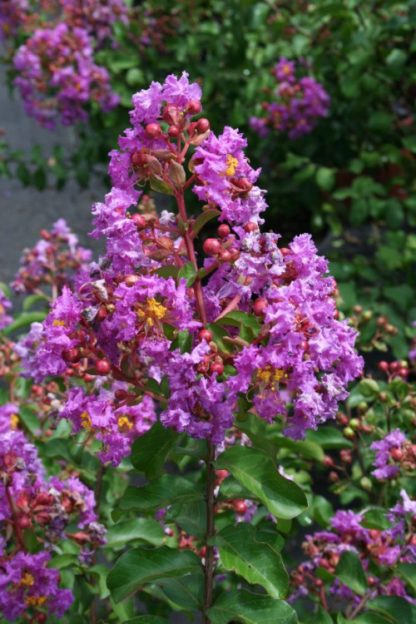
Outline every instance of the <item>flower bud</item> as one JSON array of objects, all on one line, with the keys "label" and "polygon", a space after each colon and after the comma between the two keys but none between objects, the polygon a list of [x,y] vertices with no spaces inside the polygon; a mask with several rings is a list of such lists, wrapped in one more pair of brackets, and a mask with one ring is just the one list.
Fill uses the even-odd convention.
[{"label": "flower bud", "polygon": [[159,136],[161,133],[161,128],[159,124],[157,123],[150,123],[146,125],[145,130],[148,135],[153,138]]},{"label": "flower bud", "polygon": [[96,370],[99,375],[106,375],[110,372],[111,368],[109,361],[104,359],[100,359],[102,360],[97,360],[95,367]]},{"label": "flower bud", "polygon": [[229,235],[231,231],[230,228],[227,224],[222,224],[218,227],[217,232],[218,236],[221,238],[227,238]]},{"label": "flower bud", "polygon": [[187,112],[192,115],[196,115],[197,114],[201,111],[202,107],[201,102],[198,100],[192,100],[188,103]]},{"label": "flower bud", "polygon": [[205,340],[206,342],[210,342],[212,339],[212,332],[207,329],[203,328],[199,333],[199,336],[200,340]]},{"label": "flower bud", "polygon": [[253,307],[253,311],[256,316],[263,316],[268,305],[268,302],[266,298],[262,297],[260,297],[254,302]]},{"label": "flower bud", "polygon": [[208,255],[217,255],[221,250],[221,246],[220,242],[216,239],[212,238],[209,238],[205,240],[203,244],[203,248],[204,252]]},{"label": "flower bud", "polygon": [[134,223],[139,231],[145,229],[147,224],[146,225],[146,220],[144,216],[138,213],[136,213],[132,215],[131,219]]},{"label": "flower bud", "polygon": [[210,124],[209,120],[205,118],[202,118],[197,121],[196,129],[197,128],[198,133],[203,133],[207,132],[210,128]]}]

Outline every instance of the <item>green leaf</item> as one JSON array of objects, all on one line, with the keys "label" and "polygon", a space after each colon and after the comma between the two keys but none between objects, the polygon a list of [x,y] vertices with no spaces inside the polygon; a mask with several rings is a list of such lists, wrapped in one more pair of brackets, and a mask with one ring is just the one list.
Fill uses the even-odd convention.
[{"label": "green leaf", "polygon": [[160,479],[142,487],[128,487],[124,495],[120,501],[120,507],[125,510],[148,511],[175,503],[180,503],[201,500],[203,496],[202,490],[197,487],[195,483],[183,477],[165,474]]},{"label": "green leaf", "polygon": [[203,604],[204,590],[204,577],[201,569],[199,574],[192,574],[176,578],[164,579],[158,582],[158,586],[170,603],[173,603],[179,609],[190,611],[196,611],[201,610]]},{"label": "green leaf", "polygon": [[218,598],[208,612],[209,617],[212,624],[227,624],[230,622],[241,622],[245,624],[297,624],[298,620],[295,611],[286,602],[273,599],[267,596],[263,596],[251,594],[243,590],[239,591],[235,590],[230,592],[224,593]]},{"label": "green leaf", "polygon": [[143,585],[155,582],[161,578],[181,577],[189,573],[199,573],[201,566],[200,559],[192,552],[188,550],[176,550],[163,546],[154,550],[135,549],[129,551],[120,557],[110,572],[107,578],[107,585],[115,602],[119,602],[139,589]]},{"label": "green leaf", "polygon": [[229,526],[219,532],[215,539],[215,543],[219,548],[221,562],[225,569],[232,571],[241,576],[249,583],[261,585],[273,598],[280,598],[287,594],[288,586],[288,575],[286,571],[279,551],[271,541],[262,541],[261,534],[257,535],[254,527],[246,523],[241,523],[236,526]]},{"label": "green leaf", "polygon": [[171,346],[171,350],[178,349],[183,353],[191,351],[192,345],[192,337],[191,333],[187,330],[182,330],[184,331],[179,331],[176,338],[173,342]]},{"label": "green leaf", "polygon": [[179,269],[179,267],[173,266],[163,266],[156,270],[155,273],[160,276],[165,278],[172,277],[176,279],[178,275]]},{"label": "green leaf", "polygon": [[367,510],[364,514],[364,518],[362,522],[362,526],[370,529],[385,530],[391,528],[391,522],[387,519],[386,514],[386,510],[382,508],[378,508],[374,507]]},{"label": "green leaf", "polygon": [[191,262],[188,262],[179,270],[178,275],[178,279],[185,278],[187,287],[191,287],[195,280],[197,274],[197,270]]},{"label": "green leaf", "polygon": [[133,465],[139,472],[143,472],[149,479],[153,479],[161,473],[167,457],[174,446],[179,436],[174,430],[165,428],[158,422],[147,432],[142,436],[136,439],[132,448],[131,461]]},{"label": "green leaf", "polygon": [[331,169],[327,167],[320,167],[317,172],[316,176],[316,180],[318,185],[322,190],[327,191],[331,190],[335,183],[335,170]]},{"label": "green leaf", "polygon": [[45,295],[41,294],[41,295],[36,294],[34,295],[30,295],[25,298],[23,302],[22,309],[26,312],[30,310],[30,308],[39,303],[41,303],[47,306],[48,306],[48,299]]},{"label": "green leaf", "polygon": [[110,548],[116,548],[125,546],[131,541],[140,539],[155,546],[161,546],[164,541],[164,532],[159,522],[151,518],[146,518],[141,517],[121,522],[109,528],[106,538],[106,546]]},{"label": "green leaf", "polygon": [[414,591],[416,591],[416,564],[403,563],[398,566],[398,572],[403,579],[411,586]]},{"label": "green leaf", "polygon": [[326,450],[335,450],[345,448],[352,448],[353,446],[352,442],[346,439],[339,430],[334,427],[328,426],[322,426],[316,431],[308,431],[306,435],[307,440],[314,442]]},{"label": "green leaf", "polygon": [[194,222],[192,230],[194,235],[197,236],[200,231],[208,222],[221,214],[219,210],[215,209],[207,209],[202,212]]},{"label": "green leaf", "polygon": [[158,616],[148,615],[142,615],[128,620],[123,623],[126,624],[168,624],[168,620],[164,618]]},{"label": "green leaf", "polygon": [[29,327],[33,322],[42,322],[46,316],[46,312],[24,312],[19,315],[9,326],[2,330],[6,335],[9,335],[16,331]]},{"label": "green leaf", "polygon": [[367,604],[367,608],[370,612],[374,612],[378,615],[385,618],[386,623],[388,622],[392,624],[416,624],[416,607],[405,600],[405,599],[393,596],[379,596]]},{"label": "green leaf", "polygon": [[278,473],[277,468],[271,458],[254,448],[237,446],[228,449],[220,456],[217,462],[217,467],[227,470],[248,490],[265,505],[270,512],[278,518],[287,519],[293,518],[299,515],[307,508],[307,500],[302,489],[293,482],[283,477]]},{"label": "green leaf", "polygon": [[359,595],[363,595],[367,589],[367,579],[360,560],[357,554],[351,551],[345,551],[342,555],[336,570],[336,575],[339,580]]}]

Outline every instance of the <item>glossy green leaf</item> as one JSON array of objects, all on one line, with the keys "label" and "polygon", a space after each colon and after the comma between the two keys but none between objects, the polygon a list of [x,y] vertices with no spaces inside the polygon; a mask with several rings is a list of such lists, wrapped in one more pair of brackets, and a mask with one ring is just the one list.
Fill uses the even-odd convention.
[{"label": "glossy green leaf", "polygon": [[159,546],[163,544],[164,540],[164,532],[159,522],[151,518],[146,518],[141,517],[121,522],[109,528],[106,537],[106,546],[110,548],[116,548],[128,545],[129,542],[139,539],[149,543],[155,546]]},{"label": "glossy green leaf", "polygon": [[297,516],[307,508],[307,500],[301,488],[293,482],[281,476],[271,458],[256,449],[248,447],[236,446],[225,451],[219,458],[216,467],[228,470],[241,484],[265,505],[270,512],[278,518],[289,519]]},{"label": "glossy green leaf", "polygon": [[357,554],[351,551],[345,551],[342,555],[336,570],[336,575],[339,580],[357,594],[362,595],[367,591],[367,579],[360,560]]},{"label": "glossy green leaf", "polygon": [[46,312],[42,312],[24,312],[19,315],[15,319],[12,323],[1,331],[7,335],[9,335],[16,331],[24,329],[29,329],[31,324],[34,322],[42,322],[45,318],[47,314]]},{"label": "glossy green leaf", "polygon": [[398,572],[401,577],[410,585],[415,592],[416,590],[416,564],[403,563],[398,565]]},{"label": "glossy green leaf", "polygon": [[212,624],[227,624],[230,622],[240,622],[244,624],[297,624],[298,620],[295,611],[284,601],[273,599],[267,596],[255,595],[243,590],[224,593],[214,602],[214,604],[208,612]]},{"label": "glossy green leaf", "polygon": [[158,422],[147,432],[142,436],[136,439],[132,448],[131,461],[133,465],[139,472],[143,472],[150,480],[161,474],[163,467],[170,452],[175,445],[179,435],[171,429],[165,428]]},{"label": "glossy green leaf", "polygon": [[255,528],[246,523],[241,523],[235,526],[229,526],[219,532],[215,539],[215,543],[219,549],[220,559],[224,568],[234,572],[245,579],[248,583],[261,585],[273,598],[281,598],[287,594],[289,579],[278,548],[273,544],[272,540],[267,540],[261,533],[257,534]]},{"label": "glossy green leaf", "polygon": [[197,271],[194,266],[192,262],[188,262],[179,270],[178,275],[178,279],[185,279],[187,287],[191,287],[194,282],[197,275]]},{"label": "glossy green leaf", "polygon": [[173,503],[181,503],[199,500],[203,498],[203,491],[191,481],[183,477],[179,476],[165,474],[160,479],[142,487],[128,487],[124,495],[120,501],[120,508],[126,510],[145,511],[149,511],[156,508],[165,507]]},{"label": "glossy green leaf", "polygon": [[139,589],[143,585],[155,582],[163,578],[182,577],[189,573],[197,573],[200,569],[200,560],[195,554],[188,550],[176,550],[163,546],[154,550],[135,549],[129,551],[120,557],[111,570],[107,578],[107,584],[115,602],[119,602]]}]

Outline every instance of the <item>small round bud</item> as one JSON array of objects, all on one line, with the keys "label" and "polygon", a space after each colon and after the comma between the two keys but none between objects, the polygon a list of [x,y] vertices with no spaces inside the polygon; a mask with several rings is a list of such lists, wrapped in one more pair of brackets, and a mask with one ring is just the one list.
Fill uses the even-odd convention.
[{"label": "small round bud", "polygon": [[323,459],[323,464],[328,467],[332,467],[334,465],[334,461],[332,457],[328,455],[325,455]]},{"label": "small round bud", "polygon": [[169,137],[174,138],[178,137],[180,133],[180,132],[179,128],[175,125],[170,125],[168,129],[168,133]]},{"label": "small round bud", "polygon": [[389,369],[389,365],[387,361],[380,361],[378,364],[378,366],[379,370],[383,372],[387,372]]},{"label": "small round bud", "polygon": [[349,422],[349,426],[353,429],[357,429],[360,425],[360,420],[356,418],[352,418]]},{"label": "small round bud", "polygon": [[203,134],[203,133],[207,132],[210,128],[210,124],[209,120],[205,118],[202,118],[197,121],[197,125],[196,127],[199,133]]},{"label": "small round bud", "polygon": [[250,221],[244,225],[244,230],[248,233],[258,231],[258,225],[254,222]]},{"label": "small round bud", "polygon": [[200,340],[206,340],[204,341],[209,342],[212,340],[213,336],[212,337],[212,332],[207,329],[203,328],[199,333],[199,336]]},{"label": "small round bud", "polygon": [[254,302],[253,307],[253,313],[257,316],[263,316],[268,305],[268,302],[266,298],[262,297],[260,297]]},{"label": "small round bud", "polygon": [[395,448],[390,451],[390,456],[396,461],[401,461],[401,460],[403,457],[403,451],[399,448]]},{"label": "small round bud", "polygon": [[63,359],[68,362],[76,362],[79,357],[79,350],[75,348],[70,348],[72,349],[68,349],[63,352]]},{"label": "small round bud", "polygon": [[217,232],[218,236],[221,238],[227,238],[229,235],[231,231],[230,228],[227,224],[222,224],[218,227]]},{"label": "small round bud", "polygon": [[339,476],[335,471],[331,471],[328,476],[329,480],[334,483],[338,481],[339,480]]},{"label": "small round bud", "polygon": [[146,155],[139,151],[136,151],[131,154],[131,158],[130,158],[132,165],[138,167],[142,166],[146,164],[147,159]]},{"label": "small round bud", "polygon": [[198,100],[191,100],[188,104],[187,110],[191,115],[195,115],[199,113],[201,111],[202,107],[201,102]]},{"label": "small round bud", "polygon": [[224,371],[224,367],[222,363],[218,362],[214,362],[211,366],[210,368],[210,372],[212,373],[216,373],[218,375],[222,375],[222,374]]},{"label": "small round bud", "polygon": [[354,430],[350,427],[345,427],[343,431],[344,436],[348,439],[351,439],[355,437],[355,435]]},{"label": "small round bud", "polygon": [[233,507],[237,514],[242,515],[246,513],[247,511],[247,506],[246,502],[242,499],[237,499],[232,502]]},{"label": "small round bud", "polygon": [[132,215],[131,219],[134,223],[139,231],[145,229],[147,224],[144,216],[138,213],[136,213]]},{"label": "small round bud", "polygon": [[160,135],[161,133],[161,128],[159,124],[157,123],[150,123],[146,125],[145,130],[148,135],[153,138]]},{"label": "small round bud", "polygon": [[95,367],[96,370],[99,375],[106,375],[110,372],[111,368],[110,364],[108,360],[102,359],[101,360],[97,360]]},{"label": "small round bud", "polygon": [[221,246],[220,242],[216,239],[212,238],[209,238],[205,240],[203,244],[203,248],[204,252],[208,255],[217,255],[221,250]]},{"label": "small round bud", "polygon": [[219,257],[220,261],[226,263],[231,262],[232,258],[232,255],[229,250],[222,250],[219,255]]},{"label": "small round bud", "polygon": [[373,316],[373,312],[370,310],[365,310],[362,315],[362,318],[366,321],[367,321],[371,320]]},{"label": "small round bud", "polygon": [[408,376],[409,372],[410,371],[406,368],[402,367],[398,369],[398,375],[404,378],[406,378]]}]

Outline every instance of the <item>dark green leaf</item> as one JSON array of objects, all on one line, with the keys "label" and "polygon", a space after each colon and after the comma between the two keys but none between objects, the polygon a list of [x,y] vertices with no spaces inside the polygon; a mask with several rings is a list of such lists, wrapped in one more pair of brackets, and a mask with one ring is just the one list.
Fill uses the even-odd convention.
[{"label": "dark green leaf", "polygon": [[202,212],[195,221],[192,230],[196,237],[200,231],[208,222],[221,214],[219,210],[213,209],[207,209]]},{"label": "dark green leaf", "polygon": [[106,537],[106,546],[110,548],[116,548],[125,546],[131,541],[139,539],[149,543],[155,546],[161,546],[164,541],[164,532],[159,522],[151,518],[146,518],[141,517],[121,522],[109,528]]},{"label": "dark green leaf", "polygon": [[261,533],[257,536],[255,528],[246,523],[241,523],[236,526],[229,526],[219,532],[215,539],[215,544],[219,547],[220,560],[225,569],[233,571],[238,575],[243,577],[248,583],[262,585],[272,598],[281,598],[287,593],[289,580],[279,550],[271,540],[265,541],[261,539]]},{"label": "dark green leaf", "polygon": [[163,546],[154,550],[135,549],[129,551],[120,557],[108,575],[107,584],[115,602],[119,602],[139,589],[143,585],[155,582],[163,578],[182,577],[189,573],[199,573],[201,564],[199,558],[189,550],[176,550]]},{"label": "dark green leaf", "polygon": [[237,446],[228,449],[218,459],[217,466],[227,470],[248,490],[265,505],[270,512],[278,518],[289,519],[295,517],[304,511],[308,504],[304,493],[295,483],[281,476],[271,458],[256,449],[248,447]]},{"label": "dark green leaf", "polygon": [[185,278],[187,287],[191,287],[194,282],[197,274],[197,270],[191,262],[188,262],[179,270],[178,275],[178,279]]},{"label": "dark green leaf", "polygon": [[241,622],[244,624],[297,624],[298,620],[295,611],[285,602],[280,600],[276,600],[269,597],[251,594],[243,590],[224,593],[216,600],[214,604],[208,612],[212,624],[227,624],[230,622]]},{"label": "dark green leaf", "polygon": [[338,579],[357,594],[362,595],[367,591],[367,579],[360,560],[357,554],[351,551],[345,551],[342,555],[336,570],[336,575]]},{"label": "dark green leaf", "polygon": [[139,471],[145,473],[148,478],[152,479],[161,474],[163,467],[170,452],[174,446],[178,438],[178,434],[171,429],[164,428],[160,423],[156,423],[151,429],[142,436],[136,439],[132,448],[131,461],[134,467]]},{"label": "dark green leaf", "polygon": [[125,510],[148,511],[156,508],[165,507],[173,503],[180,503],[193,501],[202,499],[203,495],[202,491],[191,481],[180,476],[176,476],[165,474],[160,479],[142,487],[128,487],[124,495],[120,501],[120,507]]}]

